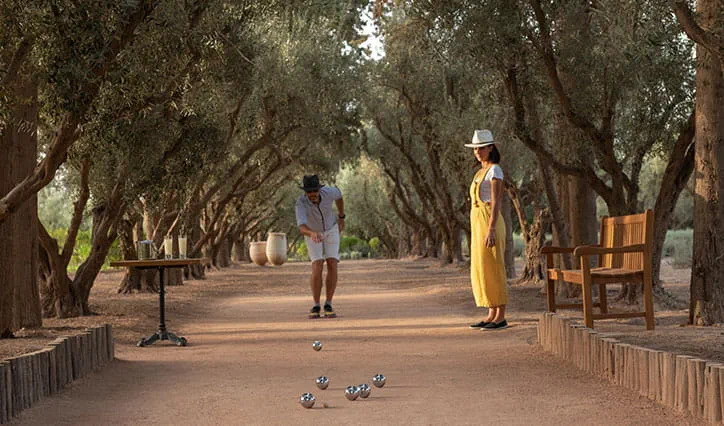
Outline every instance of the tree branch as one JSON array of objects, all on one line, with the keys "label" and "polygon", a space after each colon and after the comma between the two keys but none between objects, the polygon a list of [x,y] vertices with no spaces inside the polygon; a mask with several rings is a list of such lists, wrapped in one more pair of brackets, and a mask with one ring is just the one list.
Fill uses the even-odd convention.
[{"label": "tree branch", "polygon": [[36,167],[33,172],[24,179],[0,200],[0,223],[4,222],[13,213],[18,209],[20,205],[52,181],[58,168],[65,162],[68,150],[78,138],[80,133],[79,125],[85,120],[85,115],[96,97],[105,78],[112,67],[118,54],[125,49],[134,38],[138,27],[156,8],[158,1],[144,0],[138,2],[137,6],[128,15],[125,20],[126,24],[110,38],[109,46],[104,50],[103,59],[97,62],[91,72],[97,78],[92,78],[83,83],[79,91],[85,100],[76,111],[67,113],[61,121],[61,125],[52,140],[45,156]]},{"label": "tree branch", "polygon": [[698,44],[710,51],[712,55],[716,56],[724,66],[724,44],[711,34],[699,26],[695,19],[694,15],[690,9],[686,1],[676,1],[672,7],[682,28],[689,38]]},{"label": "tree branch", "polygon": [[542,146],[542,144],[533,138],[526,124],[525,114],[525,108],[523,104],[522,95],[517,80],[517,75],[515,67],[509,68],[505,78],[505,83],[506,91],[510,100],[513,105],[514,115],[514,127],[516,135],[521,141],[525,145],[538,156],[539,161],[548,163],[561,173],[576,176],[585,179],[598,194],[608,202],[612,197],[612,189],[607,186],[605,182],[601,180],[590,166],[580,167],[576,167],[562,163],[550,152]]},{"label": "tree branch", "polygon": [[61,256],[63,263],[67,267],[71,259],[76,242],[78,233],[83,217],[83,213],[90,195],[89,186],[90,159],[86,157],[81,161],[80,176],[80,191],[74,207],[73,215],[68,229],[68,233],[66,238]]},{"label": "tree branch", "polygon": [[15,53],[12,58],[4,77],[0,82],[0,87],[8,87],[15,79],[26,58],[32,50],[34,39],[26,37],[21,40]]},{"label": "tree branch", "polygon": [[595,147],[601,154],[601,166],[611,177],[614,182],[614,189],[620,181],[628,190],[632,190],[635,186],[623,172],[615,157],[613,149],[613,136],[610,131],[615,107],[615,90],[611,90],[611,98],[606,107],[606,116],[603,117],[604,129],[600,130],[588,119],[578,113],[575,109],[572,102],[563,85],[558,72],[550,31],[546,15],[539,0],[530,0],[539,28],[541,42],[538,46],[544,63],[548,78],[564,114],[575,127],[582,130],[590,139]]}]

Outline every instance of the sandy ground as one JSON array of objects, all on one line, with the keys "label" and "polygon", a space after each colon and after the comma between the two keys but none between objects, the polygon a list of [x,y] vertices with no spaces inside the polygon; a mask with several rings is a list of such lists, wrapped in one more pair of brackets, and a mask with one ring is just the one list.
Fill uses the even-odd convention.
[{"label": "sandy ground", "polygon": [[[208,279],[169,289],[167,316],[169,329],[189,339],[189,347],[175,347],[164,341],[145,348],[134,347],[135,340],[156,330],[157,295],[120,296],[114,293],[121,273],[104,273],[94,289],[92,307],[103,315],[81,319],[48,321],[44,332],[28,332],[24,348],[72,325],[113,322],[117,336],[117,361],[22,413],[13,423],[30,425],[169,424],[425,424],[697,424],[695,420],[679,415],[627,390],[589,376],[534,346],[537,315],[544,310],[538,286],[512,286],[510,294],[510,329],[490,332],[471,330],[466,325],[479,319],[483,313],[473,306],[466,270],[452,266],[441,268],[431,261],[379,261],[343,261],[335,307],[340,317],[333,319],[306,320],[306,313],[311,305],[307,287],[307,263],[261,268],[251,265],[240,265],[210,274]],[[368,400],[346,401],[344,387],[369,381],[375,373],[385,374],[389,381],[383,389],[373,388]],[[297,401],[303,392],[312,392],[318,399],[313,409],[303,409]],[[313,380],[323,374],[332,382],[327,390],[317,390]],[[323,341],[324,349],[315,353],[311,345],[314,340]]]}]

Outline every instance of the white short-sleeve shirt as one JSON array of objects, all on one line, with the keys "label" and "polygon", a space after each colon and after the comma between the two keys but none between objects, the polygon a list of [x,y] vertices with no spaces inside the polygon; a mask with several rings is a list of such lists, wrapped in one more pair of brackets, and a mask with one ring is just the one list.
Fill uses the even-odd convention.
[{"label": "white short-sleeve shirt", "polygon": [[499,165],[495,164],[490,167],[479,186],[479,197],[482,202],[491,202],[491,183],[492,179],[499,179],[503,181],[504,177],[502,169]]},{"label": "white short-sleeve shirt", "polygon": [[320,199],[318,204],[313,204],[305,194],[300,195],[296,201],[295,206],[296,218],[298,227],[305,224],[311,228],[313,232],[326,232],[333,228],[337,223],[337,215],[333,209],[334,202],[342,198],[342,193],[337,187],[323,186],[319,192]]}]

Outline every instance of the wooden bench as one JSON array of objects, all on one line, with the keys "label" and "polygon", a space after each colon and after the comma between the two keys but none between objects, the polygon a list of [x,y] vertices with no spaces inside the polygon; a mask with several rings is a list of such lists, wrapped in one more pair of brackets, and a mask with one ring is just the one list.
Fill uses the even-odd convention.
[{"label": "wooden bench", "polygon": [[[584,319],[586,327],[593,328],[593,321],[599,319],[644,317],[647,329],[654,330],[654,320],[652,286],[652,253],[654,229],[653,225],[654,217],[652,210],[647,210],[643,213],[625,216],[602,218],[598,245],[581,246],[574,248],[544,246],[540,253],[546,255],[547,275],[547,303],[549,312],[555,312],[557,308],[583,308]],[[644,308],[644,312],[608,313],[606,285],[614,283],[642,283]],[[583,303],[557,305],[555,301],[555,281],[559,279],[566,282],[582,285],[582,293]],[[553,254],[572,253],[576,259],[580,258],[580,269],[572,270],[557,269],[554,265]],[[598,304],[593,302],[592,289],[596,284],[599,288]],[[598,256],[598,267],[591,268],[590,256]],[[593,314],[593,306],[600,307],[600,313]]]}]

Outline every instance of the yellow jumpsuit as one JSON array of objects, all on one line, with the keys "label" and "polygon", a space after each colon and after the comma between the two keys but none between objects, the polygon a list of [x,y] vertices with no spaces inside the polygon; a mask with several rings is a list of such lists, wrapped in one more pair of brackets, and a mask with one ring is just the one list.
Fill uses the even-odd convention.
[{"label": "yellow jumpsuit", "polygon": [[486,247],[485,242],[488,232],[491,215],[491,203],[481,201],[479,188],[490,167],[484,170],[481,168],[476,174],[470,187],[471,211],[471,283],[476,305],[480,307],[496,307],[507,304],[507,286],[504,259],[506,231],[502,216],[499,212],[495,226],[496,236],[496,243],[494,247]]}]

